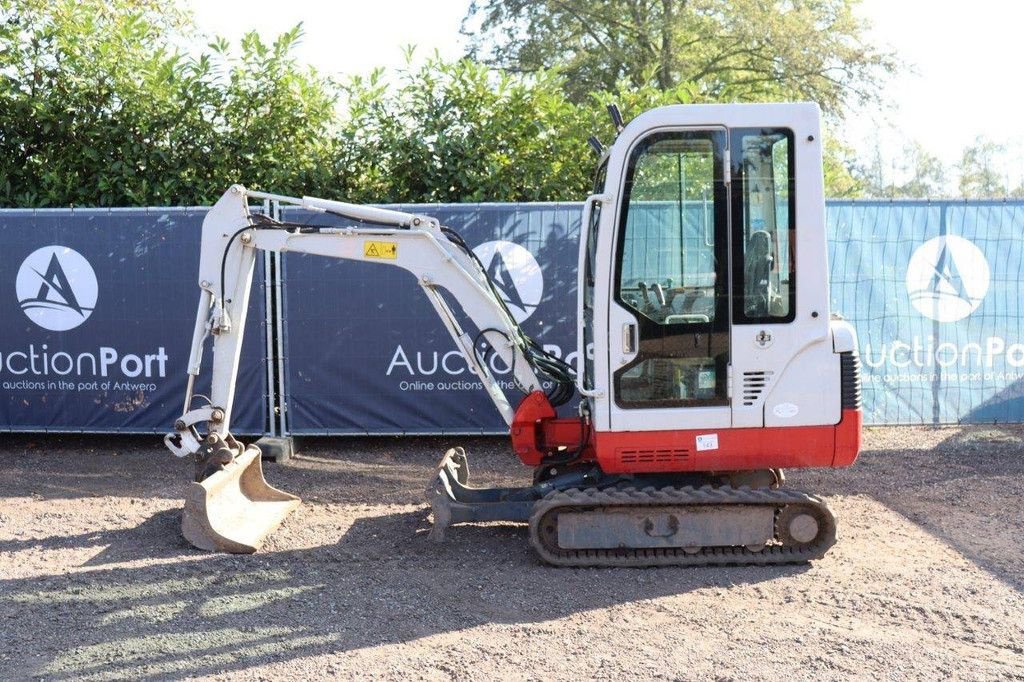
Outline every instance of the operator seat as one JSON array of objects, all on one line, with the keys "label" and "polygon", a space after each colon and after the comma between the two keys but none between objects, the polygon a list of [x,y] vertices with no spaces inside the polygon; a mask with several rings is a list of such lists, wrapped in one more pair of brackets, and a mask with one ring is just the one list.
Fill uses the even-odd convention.
[{"label": "operator seat", "polygon": [[744,276],[744,314],[750,317],[768,317],[770,313],[770,305],[775,295],[772,288],[770,276],[774,260],[771,234],[763,229],[752,233],[749,238],[744,258],[745,263]]}]

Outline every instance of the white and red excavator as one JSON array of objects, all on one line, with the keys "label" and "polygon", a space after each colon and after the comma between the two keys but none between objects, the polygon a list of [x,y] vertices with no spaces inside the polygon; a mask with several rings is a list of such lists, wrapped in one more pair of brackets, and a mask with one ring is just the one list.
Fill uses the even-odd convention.
[{"label": "white and red excavator", "polygon": [[[198,548],[250,553],[300,502],[265,483],[258,448],[240,444],[230,432],[236,376],[257,250],[295,252],[399,267],[412,273],[507,424],[514,454],[534,471],[532,485],[514,488],[477,488],[469,485],[467,456],[459,447],[447,452],[428,488],[436,539],[452,524],[501,520],[528,522],[531,544],[546,563],[570,566],[777,564],[819,559],[836,541],[836,520],[822,498],[784,486],[783,468],[849,466],[859,454],[862,421],[856,337],[851,326],[830,314],[819,108],[815,104],[672,105],[646,112],[624,126],[613,109],[618,136],[600,155],[592,194],[582,206],[577,295],[578,335],[575,367],[549,354],[521,329],[473,252],[459,235],[427,216],[309,197],[295,198],[231,187],[210,210],[203,223],[199,281],[201,292],[193,338],[184,413],[165,440],[175,455],[195,458],[196,474],[183,513],[183,535]],[[317,227],[277,221],[249,209],[250,202],[267,199],[340,216],[340,227]],[[514,405],[483,360],[490,352],[501,357],[522,393]],[[213,339],[212,388],[208,397],[194,391],[206,339]],[[574,416],[559,416],[556,408],[577,400]]]}]

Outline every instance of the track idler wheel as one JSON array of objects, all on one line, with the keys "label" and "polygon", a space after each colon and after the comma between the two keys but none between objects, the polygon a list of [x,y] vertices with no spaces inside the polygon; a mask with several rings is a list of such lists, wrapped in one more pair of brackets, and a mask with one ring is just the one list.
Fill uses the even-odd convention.
[{"label": "track idler wheel", "polygon": [[809,545],[815,542],[828,520],[823,517],[820,510],[806,506],[788,506],[781,509],[778,513],[776,521],[776,536],[782,545],[788,547],[797,547]]}]

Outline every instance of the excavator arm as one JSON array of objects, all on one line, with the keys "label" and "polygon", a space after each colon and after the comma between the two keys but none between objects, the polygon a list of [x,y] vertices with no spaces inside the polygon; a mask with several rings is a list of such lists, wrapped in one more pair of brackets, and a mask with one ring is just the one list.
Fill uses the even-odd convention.
[{"label": "excavator arm", "polygon": [[[242,337],[257,250],[302,253],[395,266],[411,272],[506,422],[511,425],[514,409],[490,371],[474,349],[475,338],[464,331],[442,292],[447,290],[506,364],[512,368],[516,382],[526,394],[542,387],[530,355],[531,345],[491,284],[473,253],[430,217],[309,197],[295,198],[250,191],[239,185],[230,188],[213,207],[203,223],[199,279],[201,294],[187,372],[193,378],[199,374],[204,342],[209,335],[214,338],[210,407],[221,411],[211,423],[210,432],[226,435],[229,431]],[[317,211],[331,213],[357,221],[373,222],[375,226],[315,227],[281,224],[250,214],[248,199],[268,199]],[[185,411],[192,407],[191,385]]]},{"label": "excavator arm", "polygon": [[[257,251],[295,252],[395,266],[411,272],[506,423],[512,426],[515,410],[478,350],[483,339],[511,370],[516,384],[525,395],[542,391],[541,375],[551,380],[564,398],[571,396],[573,379],[567,366],[548,355],[523,332],[487,276],[483,266],[460,237],[431,217],[310,197],[297,198],[251,191],[235,184],[216,202],[203,222],[199,276],[200,296],[188,365],[188,386],[182,415],[164,441],[174,455],[195,457],[196,481],[187,499],[184,528],[187,538],[200,548],[251,551],[298,503],[298,499],[268,486],[259,471],[259,452],[253,445],[246,449],[231,436],[230,428],[241,347]],[[352,226],[322,227],[277,222],[249,210],[249,201],[267,199],[353,220]],[[200,396],[194,392],[207,341],[213,340],[210,396]],[[445,295],[445,290],[479,331],[474,335],[465,330]],[[241,543],[231,538],[243,527]]]}]

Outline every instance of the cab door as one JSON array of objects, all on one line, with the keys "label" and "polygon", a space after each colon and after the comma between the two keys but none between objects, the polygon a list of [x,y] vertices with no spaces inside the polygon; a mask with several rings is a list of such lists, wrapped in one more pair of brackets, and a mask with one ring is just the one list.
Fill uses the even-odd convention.
[{"label": "cab door", "polygon": [[820,168],[821,158],[816,109],[793,105],[779,126],[730,126],[732,251],[733,285],[732,333],[733,427],[815,426],[839,423],[841,416],[841,376],[828,325],[828,275]]},{"label": "cab door", "polygon": [[628,153],[622,176],[610,286],[608,359],[611,427],[616,431],[647,431],[730,427],[731,421],[729,386],[731,312],[730,308],[728,158],[728,136],[725,128],[661,128],[639,139]]}]

